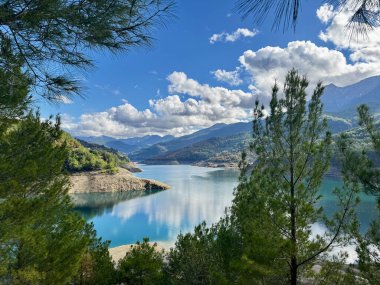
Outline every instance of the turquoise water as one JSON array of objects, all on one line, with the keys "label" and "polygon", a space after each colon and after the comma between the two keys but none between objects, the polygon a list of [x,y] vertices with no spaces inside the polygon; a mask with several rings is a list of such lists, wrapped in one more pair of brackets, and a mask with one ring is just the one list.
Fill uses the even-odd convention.
[{"label": "turquoise water", "polygon": [[[233,196],[233,189],[237,186],[238,171],[230,169],[214,169],[182,165],[167,165],[163,166],[142,166],[144,171],[136,176],[154,179],[167,183],[173,188],[169,190],[157,192],[147,192],[135,191],[124,193],[80,194],[74,195],[74,201],[77,205],[77,211],[89,221],[94,223],[98,235],[107,240],[111,240],[111,246],[133,243],[145,237],[149,237],[151,241],[161,241],[173,243],[180,232],[188,232],[193,230],[194,226],[205,220],[208,223],[217,222],[224,213],[225,208],[230,206]],[[368,226],[369,221],[376,216],[376,206],[374,198],[363,196],[362,201],[358,208],[359,217],[364,227]],[[322,203],[328,213],[333,213],[336,208],[334,198],[331,192],[333,188],[340,185],[340,181],[329,179],[324,182],[321,192],[324,196]]]}]

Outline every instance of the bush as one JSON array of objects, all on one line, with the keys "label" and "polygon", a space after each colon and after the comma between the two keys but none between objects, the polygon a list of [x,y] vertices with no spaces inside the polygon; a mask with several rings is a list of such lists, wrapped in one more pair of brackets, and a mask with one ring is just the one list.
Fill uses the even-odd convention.
[{"label": "bush", "polygon": [[142,243],[138,242],[127,252],[124,258],[120,260],[118,265],[119,275],[119,282],[124,283],[131,285],[138,284],[138,285],[149,284],[164,284],[163,277],[163,251],[159,251],[155,242],[153,245],[151,245],[148,238],[144,238]]}]

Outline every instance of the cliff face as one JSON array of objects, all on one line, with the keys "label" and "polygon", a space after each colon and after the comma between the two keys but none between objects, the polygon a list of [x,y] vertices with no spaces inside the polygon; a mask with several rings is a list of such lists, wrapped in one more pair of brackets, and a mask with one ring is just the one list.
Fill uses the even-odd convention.
[{"label": "cliff face", "polygon": [[105,173],[98,171],[88,172],[73,174],[70,177],[71,187],[69,193],[84,193],[107,192],[119,192],[135,190],[165,190],[170,188],[168,185],[157,181],[148,179],[138,178],[132,175],[128,170],[121,168],[120,167],[118,173],[114,174]]}]

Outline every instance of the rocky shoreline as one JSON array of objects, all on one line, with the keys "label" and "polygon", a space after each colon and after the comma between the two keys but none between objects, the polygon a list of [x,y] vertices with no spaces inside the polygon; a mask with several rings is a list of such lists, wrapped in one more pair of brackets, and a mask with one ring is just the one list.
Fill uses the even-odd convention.
[{"label": "rocky shoreline", "polygon": [[97,171],[78,173],[71,175],[70,180],[71,186],[68,194],[81,193],[93,193],[120,192],[138,190],[165,190],[170,188],[170,186],[164,183],[154,180],[135,177],[131,172],[123,168],[119,168],[118,172],[113,174],[102,171]]}]

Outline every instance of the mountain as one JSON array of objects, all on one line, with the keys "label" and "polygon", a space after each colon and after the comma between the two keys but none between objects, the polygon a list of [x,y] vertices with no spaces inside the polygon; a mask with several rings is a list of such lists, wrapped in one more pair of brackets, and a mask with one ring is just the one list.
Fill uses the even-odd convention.
[{"label": "mountain", "polygon": [[146,135],[148,136],[130,138],[126,139],[120,139],[118,140],[128,145],[152,145],[158,143],[169,141],[175,138],[175,137],[171,135],[167,135],[162,137],[157,135]]},{"label": "mountain", "polygon": [[114,139],[114,138],[107,136],[78,136],[77,139],[91,143],[92,143],[100,145],[104,145],[109,141],[115,140]]},{"label": "mountain", "polygon": [[351,119],[356,116],[356,107],[360,104],[366,104],[370,106],[373,113],[380,112],[380,76],[375,76],[363,80],[357,83],[344,87],[338,87],[332,84],[326,86],[324,95],[322,97],[322,101],[324,104],[324,111],[328,114],[334,114],[340,117]]},{"label": "mountain", "polygon": [[245,149],[248,146],[250,137],[251,137],[249,132],[243,132],[232,136],[222,137],[213,137],[180,149],[163,153],[163,154],[155,156],[143,161],[146,164],[198,164],[202,161],[202,165],[215,164],[215,166],[224,166],[230,164],[236,164],[239,162],[241,155],[241,151]]},{"label": "mountain", "polygon": [[[199,164],[204,165],[226,163],[228,160],[236,164],[237,150],[241,151],[242,143],[246,146],[251,128],[251,122],[247,123],[225,124],[217,124],[209,128],[204,129],[189,135],[177,138],[164,143],[159,143],[129,154],[132,159],[149,164],[166,164],[170,163],[191,164]],[[380,76],[368,78],[350,86],[342,87],[338,87],[334,85],[330,85],[326,87],[322,100],[325,112],[325,117],[332,133],[339,133],[357,127],[356,109],[359,104],[368,104],[374,113],[380,112]]]},{"label": "mountain", "polygon": [[[90,137],[86,140],[96,141],[125,153],[127,153],[132,160],[150,164],[192,164],[212,166],[234,164],[238,162],[240,158],[240,152],[248,143],[252,126],[252,122],[242,122],[233,124],[226,124],[220,123],[185,136],[175,138],[171,136],[160,137],[160,136],[149,136],[126,139],[116,139],[108,137]],[[350,86],[340,87],[331,84],[326,87],[325,92],[322,98],[325,113],[324,115],[328,122],[331,131],[335,134],[352,129],[357,127],[356,109],[359,104],[369,104],[373,113],[380,113],[380,76],[368,78]]]},{"label": "mountain", "polygon": [[[219,147],[220,141],[227,140],[231,145],[231,149],[237,149],[240,145],[238,138],[246,137],[250,134],[252,127],[252,122],[240,122],[242,123],[228,124],[218,124],[206,129],[201,130],[192,134],[173,139],[167,142],[153,145],[131,153],[129,155],[132,160],[150,164],[158,164],[158,160],[160,163],[167,164],[170,160],[173,163],[187,164],[193,160],[197,162],[208,160],[214,155],[219,152],[225,151],[229,151],[229,149],[220,149]],[[353,124],[349,120],[331,115],[326,115],[329,125],[333,133],[344,131],[352,128]],[[204,148],[212,148],[209,150],[204,150],[200,156],[199,145],[203,145]],[[207,153],[211,154],[205,157],[206,152]],[[190,158],[192,154],[194,159]]]},{"label": "mountain", "polygon": [[147,136],[139,137],[124,139],[117,139],[112,137],[104,136],[100,136],[96,137],[92,136],[82,136],[76,137],[81,140],[88,142],[106,146],[110,148],[116,149],[121,152],[128,154],[150,146],[158,143],[170,141],[170,140],[174,139],[174,136],[168,135],[163,137],[156,135],[149,135]]},{"label": "mountain", "polygon": [[213,126],[193,133],[194,134],[187,135],[171,140],[167,142],[156,144],[152,146],[142,149],[136,152],[130,154],[131,159],[138,161],[144,161],[149,158],[155,157],[187,147],[189,147],[199,142],[205,141],[212,138],[224,138],[230,136],[237,135],[241,133],[250,133],[252,126],[252,122],[240,122],[242,123],[228,124],[217,124]]}]

